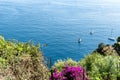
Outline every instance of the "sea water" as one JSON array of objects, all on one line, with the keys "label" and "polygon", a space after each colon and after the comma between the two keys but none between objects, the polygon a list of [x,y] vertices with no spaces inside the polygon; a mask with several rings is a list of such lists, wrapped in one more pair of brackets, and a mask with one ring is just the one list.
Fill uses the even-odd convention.
[{"label": "sea water", "polygon": [[[102,42],[108,44],[113,44],[114,42],[108,40],[108,37],[113,36],[113,37],[117,38],[120,34],[120,5],[120,1],[116,0],[65,0],[0,0],[0,34],[4,36],[7,39],[15,39],[22,42],[26,42],[30,40],[32,40],[36,43],[41,43],[41,45],[47,44],[47,46],[42,47],[42,51],[45,56],[47,57],[51,57],[52,59],[52,63],[53,63],[59,59],[63,60],[68,58],[72,58],[74,60],[79,60],[90,53],[97,48],[98,44]],[[83,40],[79,43],[77,42],[80,37]],[[91,31],[94,31],[93,35],[89,35]],[[111,29],[112,31],[112,36],[111,34]]]}]

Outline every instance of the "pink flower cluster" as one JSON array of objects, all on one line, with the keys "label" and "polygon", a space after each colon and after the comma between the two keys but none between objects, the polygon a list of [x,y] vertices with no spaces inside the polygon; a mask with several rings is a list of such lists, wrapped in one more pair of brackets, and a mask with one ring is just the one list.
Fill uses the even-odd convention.
[{"label": "pink flower cluster", "polygon": [[80,66],[74,67],[76,66],[70,66],[66,65],[61,72],[58,72],[57,69],[54,69],[53,75],[51,76],[50,80],[89,80],[86,74],[86,71]]}]

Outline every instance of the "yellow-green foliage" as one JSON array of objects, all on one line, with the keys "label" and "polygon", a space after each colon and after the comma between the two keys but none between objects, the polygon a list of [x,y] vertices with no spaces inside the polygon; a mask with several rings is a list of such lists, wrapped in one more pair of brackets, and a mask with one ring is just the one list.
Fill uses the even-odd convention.
[{"label": "yellow-green foliage", "polygon": [[84,67],[87,71],[91,71],[92,64],[97,61],[95,60],[97,59],[101,59],[103,56],[96,52],[88,55],[83,59],[78,62],[78,64]]},{"label": "yellow-green foliage", "polygon": [[35,45],[31,42],[24,43],[13,41],[5,40],[4,37],[0,36],[0,78],[2,78],[2,80],[47,80],[49,79],[48,70],[46,66],[44,65],[43,61],[43,57],[41,51],[39,50],[40,46],[38,45],[39,44]]},{"label": "yellow-green foliage", "polygon": [[86,69],[86,70],[88,74],[89,77],[94,80],[116,80],[117,74],[117,70],[118,58],[120,57],[116,56],[109,56],[111,55],[107,56],[103,56],[97,53],[93,53],[89,55],[82,60],[77,63],[81,65]]},{"label": "yellow-green foliage", "polygon": [[88,77],[89,75],[90,80],[116,80],[117,76],[117,74],[120,74],[120,71],[117,70],[117,66],[119,57],[117,56],[110,56],[112,55],[105,56],[98,54],[100,53],[95,52],[91,54],[90,54],[83,59],[77,62],[71,59],[68,59],[64,61],[60,60],[59,60],[54,64],[54,68],[56,68],[60,71],[61,71],[63,67],[67,64],[73,66],[79,65],[85,67],[83,68],[87,71]]},{"label": "yellow-green foliage", "polygon": [[69,58],[70,59],[64,60],[59,60],[56,62],[55,63],[53,67],[53,68],[57,68],[58,71],[60,71],[64,68],[62,67],[65,67],[65,65],[73,66],[77,66],[77,62]]}]

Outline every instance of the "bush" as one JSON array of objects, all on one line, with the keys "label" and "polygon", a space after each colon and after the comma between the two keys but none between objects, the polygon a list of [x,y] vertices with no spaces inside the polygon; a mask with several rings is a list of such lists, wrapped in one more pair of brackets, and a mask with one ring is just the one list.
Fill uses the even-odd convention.
[{"label": "bush", "polygon": [[103,52],[102,51],[105,46],[105,44],[104,43],[100,43],[98,46],[97,51],[98,52],[101,54],[103,54]]},{"label": "bush", "polygon": [[0,36],[0,78],[2,77],[3,79],[1,80],[26,80],[24,79],[29,80],[43,80],[47,79],[47,80],[49,79],[48,70],[46,66],[44,65],[43,60],[44,60],[42,54],[42,52],[38,49],[40,48],[39,45],[35,45],[31,42],[24,43],[16,41],[9,41],[4,39],[4,37]]},{"label": "bush", "polygon": [[120,35],[117,39],[117,42],[120,42]]},{"label": "bush", "polygon": [[51,80],[89,80],[87,76],[86,77],[86,73],[84,69],[80,66],[75,66],[77,67],[71,66],[66,65],[62,70],[61,72],[58,72],[57,69],[54,69],[54,72],[50,79]]},{"label": "bush", "polygon": [[82,60],[77,63],[81,65],[86,69],[88,75],[90,79],[101,80],[116,80],[117,74],[116,76],[117,72],[117,66],[116,66],[118,63],[118,58],[120,57],[114,56],[103,56],[97,53],[92,53],[94,54],[91,54],[86,57]]},{"label": "bush", "polygon": [[115,43],[113,46],[116,51],[120,57],[120,43]]},{"label": "bush", "polygon": [[69,58],[68,59],[63,61],[64,60],[59,60],[56,62],[55,63],[53,67],[53,68],[57,68],[58,71],[60,71],[64,68],[66,64],[64,63],[67,63],[67,65],[72,66],[77,66],[77,62]]},{"label": "bush", "polygon": [[96,52],[93,53],[88,55],[83,59],[78,62],[78,65],[80,65],[85,68],[88,73],[90,71],[91,73],[93,63],[97,60],[95,59],[101,59],[103,56]]},{"label": "bush", "polygon": [[92,73],[91,71],[92,75],[91,77],[96,77],[102,80],[115,80],[117,76],[116,77],[117,69],[116,67],[117,63],[117,59],[118,61],[117,57],[109,56],[108,56],[98,59],[95,60],[92,67]]}]

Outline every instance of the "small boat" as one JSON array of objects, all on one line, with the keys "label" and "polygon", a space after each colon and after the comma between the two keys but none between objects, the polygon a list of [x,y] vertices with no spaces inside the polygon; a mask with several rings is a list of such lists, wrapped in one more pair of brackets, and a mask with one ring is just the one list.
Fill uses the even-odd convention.
[{"label": "small boat", "polygon": [[82,40],[80,37],[78,40],[78,42],[79,44]]},{"label": "small boat", "polygon": [[112,41],[115,41],[115,38],[111,37],[107,38]]}]

